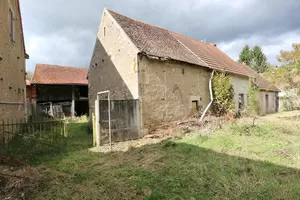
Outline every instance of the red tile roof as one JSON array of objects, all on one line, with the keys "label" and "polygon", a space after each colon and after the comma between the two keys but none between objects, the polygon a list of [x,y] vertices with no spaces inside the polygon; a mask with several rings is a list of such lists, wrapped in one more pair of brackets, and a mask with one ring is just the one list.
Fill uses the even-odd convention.
[{"label": "red tile roof", "polygon": [[171,59],[193,64],[218,70],[245,76],[259,76],[256,80],[260,80],[258,86],[262,89],[267,89],[264,87],[271,85],[255,72],[246,68],[248,67],[233,60],[213,44],[207,44],[175,32],[141,22],[127,17],[110,10],[108,11],[125,32],[135,45],[141,52],[151,56],[155,56],[164,58]]},{"label": "red tile roof", "polygon": [[86,85],[88,84],[88,80],[86,79],[88,71],[88,68],[80,68],[65,66],[52,65],[44,64],[37,64],[35,70],[32,82],[30,83],[35,84],[58,84],[79,85]]},{"label": "red tile roof", "polygon": [[110,13],[115,19],[123,29],[135,45],[140,51],[150,55],[161,57],[169,58],[210,68],[220,70],[224,70],[233,73],[247,76],[251,75],[241,66],[241,64],[234,61],[214,45],[207,44],[175,32],[134,20],[110,10],[109,11]]},{"label": "red tile roof", "polygon": [[243,65],[243,66],[248,72],[252,74],[252,77],[256,78],[255,79],[255,80],[254,84],[260,89],[266,91],[271,91],[280,92],[281,90],[276,87],[268,81],[263,78],[263,77],[250,67],[246,65]]},{"label": "red tile roof", "polygon": [[140,51],[153,56],[163,57],[181,61],[198,65],[205,66],[205,63],[200,60],[195,56],[186,48],[175,38],[170,34],[168,30],[140,22],[119,14],[112,11],[109,11],[112,16],[114,17],[117,22],[123,29],[135,45]]}]

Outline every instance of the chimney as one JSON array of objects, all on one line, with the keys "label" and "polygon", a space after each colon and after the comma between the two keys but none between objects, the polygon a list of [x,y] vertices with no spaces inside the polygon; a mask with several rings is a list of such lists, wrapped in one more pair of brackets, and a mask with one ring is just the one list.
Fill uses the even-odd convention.
[{"label": "chimney", "polygon": [[211,45],[216,47],[217,45],[214,43],[210,42],[210,46]]}]

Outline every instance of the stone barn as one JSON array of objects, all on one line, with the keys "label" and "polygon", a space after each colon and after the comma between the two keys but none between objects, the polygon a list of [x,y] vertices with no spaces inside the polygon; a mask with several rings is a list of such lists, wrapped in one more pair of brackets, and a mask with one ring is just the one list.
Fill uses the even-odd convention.
[{"label": "stone barn", "polygon": [[22,18],[20,10],[19,0],[1,0],[0,3],[0,92],[1,90],[0,99],[0,123],[3,120],[10,119],[23,120],[26,116],[26,94],[25,75],[26,77],[25,67],[26,61],[29,57],[26,53],[24,39],[22,24]]},{"label": "stone barn", "polygon": [[[112,140],[117,141],[138,138],[148,133],[161,123],[185,118],[198,110],[204,110],[210,102],[209,82],[213,71],[226,71],[232,78],[232,83],[235,93],[234,102],[237,110],[239,105],[239,98],[243,98],[243,103],[247,105],[247,93],[249,81],[249,77],[259,76],[248,69],[249,67],[236,62],[229,57],[212,43],[208,44],[188,37],[178,33],[132,19],[110,10],[105,9],[103,13],[92,56],[88,75],[89,89],[89,101],[90,113],[95,113],[95,102],[98,92],[109,90],[111,94],[111,113]],[[100,99],[100,125],[102,133],[102,140],[106,140],[108,123],[107,112],[107,102],[103,94]]]}]

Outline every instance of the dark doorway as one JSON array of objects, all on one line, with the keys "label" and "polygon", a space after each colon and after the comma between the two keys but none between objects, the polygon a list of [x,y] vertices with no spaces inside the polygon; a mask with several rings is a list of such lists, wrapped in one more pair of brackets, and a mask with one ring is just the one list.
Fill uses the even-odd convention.
[{"label": "dark doorway", "polygon": [[77,116],[87,115],[88,117],[89,113],[89,106],[88,101],[84,100],[80,101],[75,101],[75,111]]},{"label": "dark doorway", "polygon": [[266,113],[270,112],[269,111],[269,95],[267,94],[265,95],[266,109]]}]

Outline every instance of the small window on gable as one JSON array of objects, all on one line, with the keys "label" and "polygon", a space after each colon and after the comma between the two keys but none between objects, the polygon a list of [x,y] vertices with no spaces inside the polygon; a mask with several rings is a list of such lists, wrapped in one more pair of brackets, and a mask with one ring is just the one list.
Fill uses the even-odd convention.
[{"label": "small window on gable", "polygon": [[183,67],[182,69],[182,73],[184,76],[185,72],[185,69]]},{"label": "small window on gable", "polygon": [[106,27],[104,27],[104,38],[106,35]]},{"label": "small window on gable", "polygon": [[13,45],[14,41],[14,22],[13,13],[11,9],[10,8],[9,13],[10,17],[9,15],[10,19],[10,40]]}]

